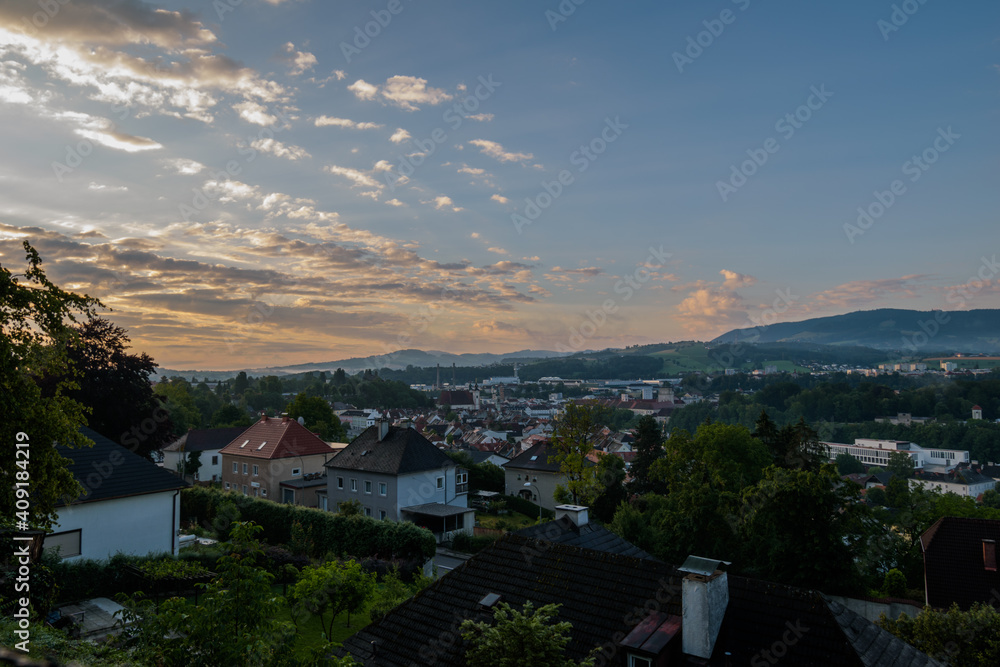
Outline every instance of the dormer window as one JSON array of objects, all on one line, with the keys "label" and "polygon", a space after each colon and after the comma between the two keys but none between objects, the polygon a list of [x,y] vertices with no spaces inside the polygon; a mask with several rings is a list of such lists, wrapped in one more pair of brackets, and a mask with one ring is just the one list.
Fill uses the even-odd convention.
[{"label": "dormer window", "polygon": [[996,546],[995,540],[989,539],[982,540],[983,549],[984,569],[988,571],[997,571]]}]

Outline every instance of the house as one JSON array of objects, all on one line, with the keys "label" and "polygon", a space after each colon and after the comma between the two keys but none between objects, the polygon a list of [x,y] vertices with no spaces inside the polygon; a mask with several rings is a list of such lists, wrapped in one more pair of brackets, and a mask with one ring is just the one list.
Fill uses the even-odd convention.
[{"label": "house", "polygon": [[492,622],[494,606],[503,601],[519,609],[529,600],[537,607],[551,603],[560,604],[555,620],[572,624],[565,657],[578,662],[598,649],[597,664],[634,667],[660,665],[771,665],[920,667],[941,664],[820,593],[727,574],[722,562],[692,556],[679,568],[651,559],[601,551],[513,534],[504,537],[358,633],[346,639],[339,653],[349,653],[363,665],[385,667],[420,664],[453,666],[466,665],[465,654],[469,647],[459,631],[463,620]]},{"label": "house", "polygon": [[926,604],[939,608],[948,608],[953,602],[966,611],[974,602],[984,602],[996,605],[1000,600],[1000,574],[997,569],[997,545],[1000,541],[1000,520],[951,517],[942,517],[922,534],[920,538],[924,561]]},{"label": "house", "polygon": [[287,495],[281,488],[281,482],[300,479],[304,476],[323,472],[325,463],[333,457],[334,451],[332,447],[295,420],[287,417],[273,418],[263,416],[258,422],[245,430],[219,451],[222,457],[222,481],[225,489],[276,501],[316,507],[318,503],[315,492],[290,486]]},{"label": "house", "polygon": [[505,472],[505,494],[520,496],[547,509],[554,510],[556,505],[554,494],[558,485],[567,486],[567,478],[561,471],[558,463],[549,461],[550,447],[547,442],[539,442],[503,465]]},{"label": "house", "polygon": [[436,402],[438,406],[447,406],[452,410],[478,410],[480,402],[480,394],[477,388],[471,391],[467,390],[445,390],[441,392]]},{"label": "house", "polygon": [[594,550],[602,552],[655,560],[651,555],[601,525],[589,521],[589,512],[587,507],[571,505],[558,505],[555,509],[555,519],[544,523],[528,526],[519,530],[515,534],[523,537]]},{"label": "house", "polygon": [[915,470],[925,470],[935,472],[944,472],[949,471],[962,464],[968,464],[970,460],[968,451],[925,448],[908,441],[870,439],[856,438],[853,444],[825,442],[820,443],[825,449],[830,461],[834,461],[837,455],[844,453],[851,455],[869,466],[887,467],[892,453],[905,452],[912,460]]},{"label": "house", "polygon": [[140,555],[155,553],[177,554],[180,511],[179,490],[189,485],[177,476],[84,426],[80,432],[95,443],[90,448],[69,448],[57,444],[58,453],[72,461],[68,468],[85,492],[75,499],[65,499],[57,509],[58,517],[44,540],[43,549],[48,550],[58,548],[63,559],[78,558],[104,560],[118,552]]},{"label": "house", "polygon": [[977,498],[986,491],[995,488],[997,483],[993,478],[968,468],[953,470],[947,473],[938,473],[924,472],[909,480],[910,488],[921,487],[946,493],[951,492],[963,496]]},{"label": "house", "polygon": [[226,428],[198,429],[190,430],[172,443],[163,448],[163,468],[180,471],[181,460],[186,459],[191,452],[200,452],[200,468],[194,476],[194,480],[221,481],[222,473],[221,449],[245,431],[246,427],[228,427]]},{"label": "house", "polygon": [[474,525],[474,510],[467,507],[468,473],[414,429],[393,426],[383,420],[366,430],[326,464],[327,480],[327,494],[330,509],[336,509],[341,503],[352,500],[360,502],[365,516],[396,521],[410,521],[430,529],[440,541],[448,540],[455,532],[471,532]]},{"label": "house", "polygon": [[482,451],[474,450],[468,452],[474,464],[486,463],[490,463],[501,467],[511,460],[495,451]]}]

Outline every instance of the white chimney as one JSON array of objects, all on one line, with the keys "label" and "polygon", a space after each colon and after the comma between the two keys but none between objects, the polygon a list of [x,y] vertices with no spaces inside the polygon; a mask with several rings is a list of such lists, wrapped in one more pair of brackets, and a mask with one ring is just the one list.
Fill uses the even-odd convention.
[{"label": "white chimney", "polygon": [[576,526],[581,527],[588,523],[588,507],[575,505],[559,505],[555,507],[555,519],[559,520],[567,516]]},{"label": "white chimney", "polygon": [[711,658],[725,614],[729,599],[727,574],[721,568],[729,562],[703,558],[690,555],[678,570],[685,574],[682,584],[682,649],[685,654],[707,659]]},{"label": "white chimney", "polygon": [[389,421],[384,418],[380,418],[377,423],[378,427],[378,441],[383,441],[388,434],[389,430]]}]

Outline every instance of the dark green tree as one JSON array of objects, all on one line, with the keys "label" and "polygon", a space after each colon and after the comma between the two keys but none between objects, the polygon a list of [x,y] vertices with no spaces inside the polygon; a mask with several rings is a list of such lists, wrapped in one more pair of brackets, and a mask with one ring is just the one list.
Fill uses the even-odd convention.
[{"label": "dark green tree", "polygon": [[597,484],[595,466],[587,457],[592,452],[601,426],[598,422],[599,405],[593,404],[578,404],[568,403],[563,414],[557,419],[553,433],[549,461],[558,464],[562,473],[567,479],[566,491],[572,498],[574,504],[589,503],[601,491]]},{"label": "dark green tree", "polygon": [[303,392],[298,394],[293,401],[289,403],[286,410],[291,418],[303,418],[305,427],[311,431],[319,433],[321,438],[328,441],[341,442],[346,438],[346,431],[339,419],[334,413],[327,400],[317,396],[310,396]]},{"label": "dark green tree", "polygon": [[839,475],[858,474],[865,473],[866,469],[865,464],[851,454],[845,453],[836,455],[835,462]]},{"label": "dark green tree", "polygon": [[[4,462],[0,469],[0,527],[11,527],[22,520],[33,528],[49,528],[56,517],[56,504],[63,498],[76,498],[82,489],[67,468],[68,462],[51,444],[56,443],[75,448],[93,445],[78,429],[86,423],[86,407],[69,396],[78,388],[72,377],[67,347],[78,342],[79,333],[71,326],[76,322],[93,318],[101,304],[96,299],[62,290],[47,278],[37,251],[25,240],[27,267],[23,274],[14,274],[8,266],[0,265],[0,415],[0,456]],[[38,382],[45,377],[63,378],[47,395],[43,394]],[[27,501],[28,487],[16,485],[30,480],[30,497]]]},{"label": "dark green tree", "polygon": [[634,447],[636,454],[629,471],[632,478],[629,485],[629,490],[634,493],[643,493],[659,491],[651,481],[649,472],[652,465],[665,455],[663,447],[663,435],[659,424],[653,416],[647,415],[641,417],[637,426]]},{"label": "dark green tree", "polygon": [[896,620],[889,619],[883,614],[876,624],[928,655],[938,659],[941,663],[956,667],[993,667],[1000,664],[1000,611],[985,603],[976,603],[968,611],[962,612],[956,604],[946,611],[937,610],[927,607],[914,618],[904,613]]},{"label": "dark green tree", "polygon": [[550,604],[537,608],[528,600],[520,611],[502,601],[495,609],[493,623],[475,622],[470,619],[463,621],[460,627],[463,638],[471,644],[466,653],[466,663],[471,667],[520,667],[524,665],[543,667],[592,667],[594,660],[590,658],[578,663],[565,657],[565,648],[569,641],[572,625],[568,622],[554,622],[560,604]]},{"label": "dark green tree", "polygon": [[901,451],[897,451],[890,454],[889,460],[887,465],[886,470],[892,473],[897,477],[906,480],[913,476],[914,465],[910,456],[907,452]]}]

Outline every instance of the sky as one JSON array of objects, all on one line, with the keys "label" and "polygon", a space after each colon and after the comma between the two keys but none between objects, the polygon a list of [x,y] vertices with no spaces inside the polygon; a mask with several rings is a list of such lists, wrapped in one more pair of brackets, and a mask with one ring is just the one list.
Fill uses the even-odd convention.
[{"label": "sky", "polygon": [[3,0],[0,11],[0,265],[24,271],[24,239],[37,248],[54,283],[102,299],[110,318],[162,367],[223,370],[380,355],[408,349],[499,353],[529,348],[571,351],[714,337],[728,330],[875,308],[941,309],[1000,308],[998,211],[1000,196],[1000,3],[984,0],[948,4],[940,0],[805,2],[742,0],[613,3],[596,0],[473,2],[266,0],[143,2],[133,0]]}]

